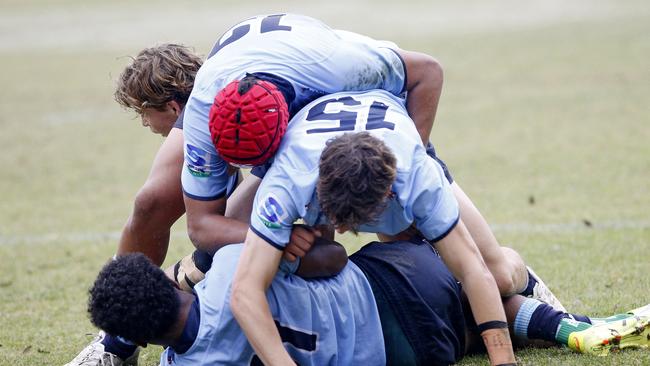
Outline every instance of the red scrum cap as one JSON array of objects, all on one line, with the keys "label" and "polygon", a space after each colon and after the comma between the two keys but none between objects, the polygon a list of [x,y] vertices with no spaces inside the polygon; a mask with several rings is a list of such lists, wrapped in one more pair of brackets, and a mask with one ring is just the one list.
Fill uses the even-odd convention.
[{"label": "red scrum cap", "polygon": [[257,78],[253,76],[247,76],[241,80],[233,81],[218,93],[209,112],[209,127],[213,144],[222,158],[231,164],[248,166],[261,165],[274,155],[286,130],[289,116],[288,107],[284,97],[280,90],[272,83]]}]

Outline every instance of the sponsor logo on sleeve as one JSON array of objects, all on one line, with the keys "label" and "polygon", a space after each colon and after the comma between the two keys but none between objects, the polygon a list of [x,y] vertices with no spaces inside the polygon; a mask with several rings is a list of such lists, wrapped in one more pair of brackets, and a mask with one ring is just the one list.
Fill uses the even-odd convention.
[{"label": "sponsor logo on sleeve", "polygon": [[258,207],[257,212],[258,216],[266,227],[273,229],[281,228],[281,222],[288,217],[287,211],[280,202],[273,194],[269,193],[265,197],[261,202],[261,203]]},{"label": "sponsor logo on sleeve", "polygon": [[193,176],[203,178],[208,177],[211,175],[208,164],[209,158],[209,153],[204,150],[190,144],[186,144],[186,165],[189,171]]}]

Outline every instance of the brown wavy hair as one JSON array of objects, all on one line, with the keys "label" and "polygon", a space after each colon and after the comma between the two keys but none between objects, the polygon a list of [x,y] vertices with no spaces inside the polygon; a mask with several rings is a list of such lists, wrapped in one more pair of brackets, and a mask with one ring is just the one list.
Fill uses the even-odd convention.
[{"label": "brown wavy hair", "polygon": [[184,106],[188,99],[194,84],[195,76],[203,61],[190,48],[177,44],[167,43],[142,50],[122,72],[118,78],[116,90],[114,94],[115,100],[124,107],[133,109],[141,115],[143,109],[152,108],[159,110],[163,110],[166,103],[173,100]]},{"label": "brown wavy hair", "polygon": [[374,222],[385,208],[386,199],[396,176],[396,157],[382,141],[366,132],[347,133],[328,141],[322,153],[319,164],[319,179],[317,185],[317,192],[321,209],[334,225],[342,225],[346,226],[355,233],[361,224]]}]

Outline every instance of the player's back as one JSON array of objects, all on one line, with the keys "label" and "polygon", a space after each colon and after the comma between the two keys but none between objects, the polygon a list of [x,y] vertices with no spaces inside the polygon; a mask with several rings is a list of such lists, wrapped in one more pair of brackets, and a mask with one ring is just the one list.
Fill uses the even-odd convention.
[{"label": "player's back", "polygon": [[398,94],[403,90],[405,77],[401,60],[388,48],[389,44],[347,32],[337,32],[318,20],[306,16],[294,14],[274,14],[250,18],[234,26],[223,35],[212,50],[211,54],[199,71],[196,77],[193,95],[211,104],[215,95],[230,81],[241,78],[247,73],[263,72],[284,78],[295,87],[296,99],[310,101],[321,95],[346,90],[362,90],[381,87],[385,84],[389,85],[392,93]]},{"label": "player's back", "polygon": [[251,226],[274,244],[281,247],[288,243],[293,222],[300,217],[309,225],[327,224],[328,220],[321,210],[316,190],[319,173],[320,156],[328,140],[346,133],[366,131],[383,142],[396,157],[397,176],[391,188],[393,194],[387,201],[387,206],[377,220],[359,227],[359,231],[395,234],[407,228],[415,221],[428,224],[421,230],[430,238],[436,238],[446,232],[454,224],[458,216],[456,204],[441,167],[427,155],[414,124],[408,115],[403,100],[382,90],[374,90],[366,92],[342,92],[319,98],[307,106],[291,120],[271,167],[266,174],[256,196],[251,217]]},{"label": "player's back", "polygon": [[295,95],[294,101],[288,101],[290,112],[296,112],[306,104],[322,95],[347,90],[385,89],[396,95],[404,91],[406,79],[405,68],[395,49],[396,45],[347,32],[334,31],[322,22],[306,16],[291,14],[277,14],[253,17],[234,26],[221,37],[211,55],[197,73],[193,90],[185,107],[184,116],[185,162],[189,169],[183,169],[182,183],[185,193],[198,199],[217,199],[225,189],[227,166],[214,147],[208,127],[209,113],[217,93],[233,80],[240,79],[247,73],[263,73],[288,82]]},{"label": "player's back", "polygon": [[317,171],[319,158],[328,140],[345,133],[366,131],[384,142],[396,156],[399,170],[408,170],[416,150],[425,152],[414,124],[408,114],[403,100],[383,90],[372,90],[370,91],[356,92],[350,91],[331,94],[312,102],[292,118],[278,150],[273,165],[291,164],[295,170],[304,172]]},{"label": "player's back", "polygon": [[[287,272],[285,267],[278,272],[267,293],[270,309],[286,348],[292,357],[301,365],[316,365],[381,364],[385,363],[381,328],[370,286],[360,269],[350,262],[339,275],[326,279],[308,281]],[[175,365],[219,364],[249,365],[256,356],[230,310],[230,287],[243,245],[230,245],[221,249],[215,254],[213,267],[207,274],[205,280],[196,285],[195,289],[199,298],[201,319],[197,338],[191,348],[184,354],[174,356]]]}]

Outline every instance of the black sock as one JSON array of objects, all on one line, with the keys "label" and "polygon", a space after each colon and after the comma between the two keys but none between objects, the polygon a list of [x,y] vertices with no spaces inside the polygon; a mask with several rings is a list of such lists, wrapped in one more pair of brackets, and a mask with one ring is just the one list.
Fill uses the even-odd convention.
[{"label": "black sock", "polygon": [[570,317],[567,314],[559,311],[544,303],[540,303],[535,310],[530,318],[527,331],[528,337],[530,339],[540,339],[550,341],[555,341],[555,336],[561,320],[566,317]]},{"label": "black sock", "polygon": [[521,292],[519,294],[526,297],[529,297],[533,295],[533,290],[536,284],[538,283],[536,279],[532,276],[530,272],[528,270],[528,283],[525,289]]}]

